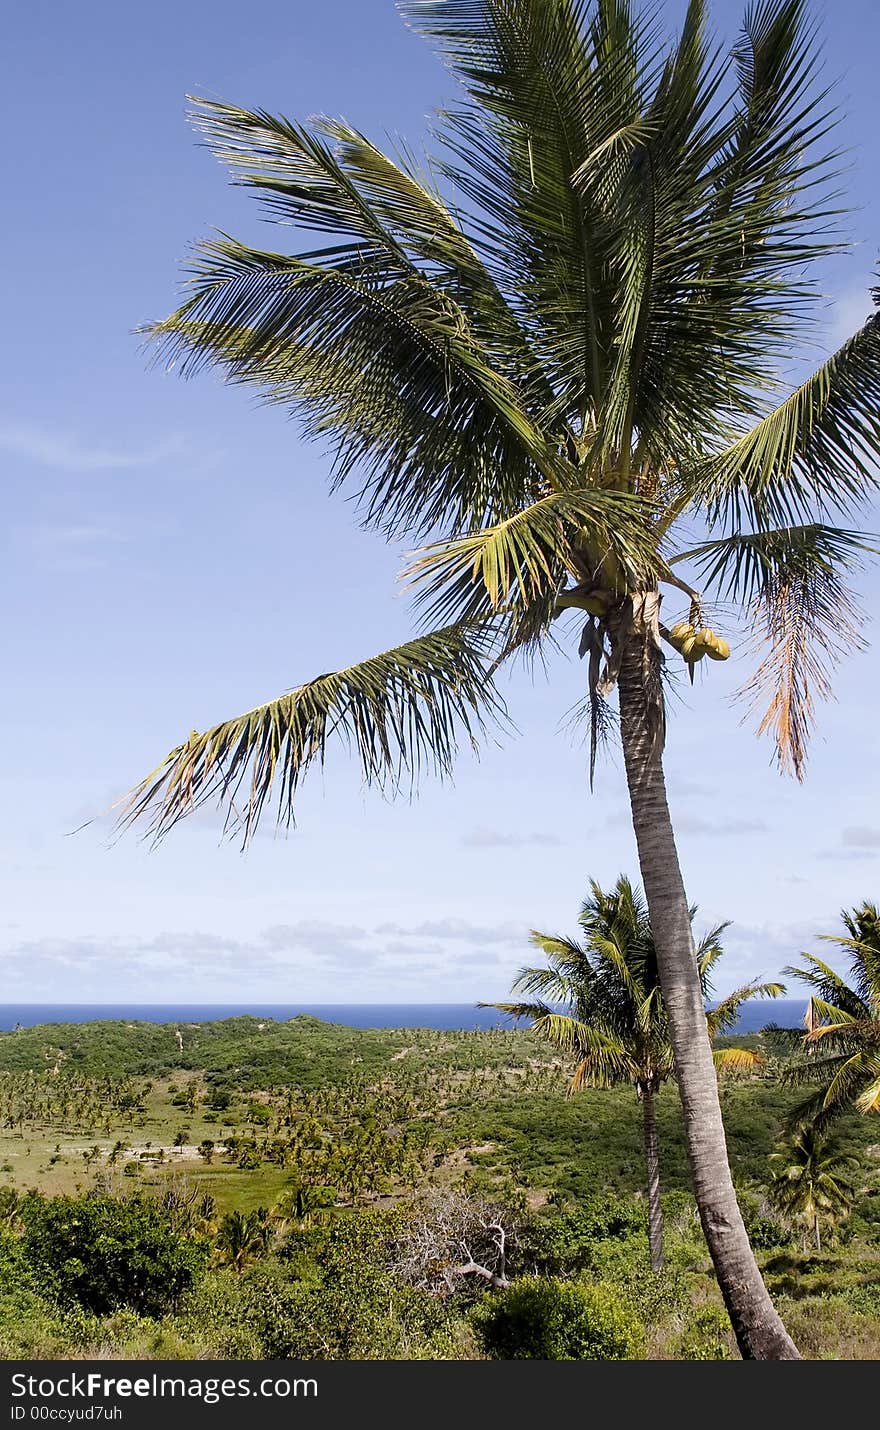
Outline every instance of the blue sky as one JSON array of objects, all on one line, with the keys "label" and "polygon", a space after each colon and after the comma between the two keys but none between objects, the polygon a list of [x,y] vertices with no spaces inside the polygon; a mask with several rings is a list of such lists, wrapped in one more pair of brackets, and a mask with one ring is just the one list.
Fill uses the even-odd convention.
[{"label": "blue sky", "polygon": [[[430,109],[451,95],[451,81],[425,45],[402,27],[390,0],[327,0],[320,6],[266,2],[248,18],[225,0],[64,6],[36,1],[9,12],[4,93],[6,245],[0,431],[3,484],[4,736],[0,746],[0,948],[3,1000],[464,1001],[502,996],[526,955],[529,926],[570,931],[588,878],[637,871],[619,756],[605,762],[590,796],[584,748],[559,726],[584,689],[579,662],[555,663],[550,684],[517,673],[506,692],[522,738],[461,764],[454,786],[425,785],[417,802],[389,804],[361,788],[343,753],[302,794],[297,832],[285,839],[262,833],[244,858],[204,815],[152,852],[132,837],[112,844],[106,819],[67,837],[154,765],[191,728],[205,728],[307,678],[404,640],[413,627],[394,580],[403,554],[358,529],[346,501],[326,494],[326,464],[283,416],[209,376],[190,383],[151,367],[132,329],[170,309],[189,242],[216,226],[249,238],[260,234],[255,208],[196,143],[184,119],[185,93],[194,92],[295,115],[342,114],[370,134],[422,135]],[[839,907],[876,894],[880,833],[876,772],[877,647],[842,667],[802,788],[776,776],[766,747],[725,698],[747,673],[740,658],[683,693],[671,723],[666,764],[688,890],[707,920],[732,919],[721,990],[759,973],[770,975],[835,923]],[[839,79],[843,142],[853,150],[846,176],[854,250],[826,265],[824,339],[829,348],[865,317],[880,228],[876,79],[880,15],[872,0],[838,0],[823,23],[827,76]],[[715,26],[733,40],[742,5],[715,0]],[[867,607],[876,617],[880,584],[874,570],[861,583]],[[666,5],[671,28],[683,7]]]}]

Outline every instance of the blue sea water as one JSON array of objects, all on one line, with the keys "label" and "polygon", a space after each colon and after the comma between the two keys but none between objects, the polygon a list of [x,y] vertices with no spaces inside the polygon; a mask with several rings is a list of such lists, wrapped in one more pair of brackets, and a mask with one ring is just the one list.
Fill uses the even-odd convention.
[{"label": "blue sea water", "polygon": [[[215,1004],[135,1004],[131,1003],[85,1004],[35,1004],[0,1004],[0,1031],[49,1023],[71,1023],[104,1020],[144,1021],[158,1023],[204,1022],[245,1015],[285,1022],[300,1014],[307,1014],[325,1021],[360,1028],[379,1028],[484,1029],[510,1025],[510,1020],[491,1009],[481,1009],[469,1004],[302,1004],[243,1003],[229,1005]],[[737,1030],[744,1033],[757,1031],[770,1022],[787,1027],[801,1027],[805,1007],[804,1000],[752,1001],[743,1006]]]}]

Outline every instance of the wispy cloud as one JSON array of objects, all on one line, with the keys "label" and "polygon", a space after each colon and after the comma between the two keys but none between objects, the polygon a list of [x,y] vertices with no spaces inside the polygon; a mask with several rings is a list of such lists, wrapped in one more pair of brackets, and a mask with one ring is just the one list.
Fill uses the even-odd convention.
[{"label": "wispy cloud", "polygon": [[138,468],[150,466],[180,452],[182,445],[179,439],[171,439],[134,450],[107,445],[101,440],[90,442],[74,434],[20,423],[0,416],[0,450],[47,467],[77,473]]},{"label": "wispy cloud", "polygon": [[865,826],[855,826],[844,829],[842,836],[842,842],[844,846],[868,850],[880,849],[880,828]]},{"label": "wispy cloud", "polygon": [[544,846],[558,846],[561,841],[555,834],[538,832],[521,833],[501,831],[486,827],[480,827],[461,837],[461,844],[474,848],[489,848],[502,847],[509,848],[533,845]]},{"label": "wispy cloud", "polygon": [[818,851],[815,857],[824,860],[851,862],[876,858],[879,851],[870,849],[848,848]]},{"label": "wispy cloud", "polygon": [[[150,936],[109,936],[45,937],[14,944],[10,939],[0,957],[8,997],[86,1001],[116,996],[137,1001],[189,997],[240,1000],[244,977],[249,998],[302,999],[319,1002],[398,996],[400,983],[422,976],[435,981],[430,997],[477,998],[508,982],[507,963],[513,969],[515,952],[523,942],[523,930],[513,925],[484,928],[456,920],[423,923],[410,929],[390,924],[371,929],[316,920],[302,920],[292,924],[271,926],[244,938],[197,930],[158,933]],[[469,977],[474,986],[462,987]]]},{"label": "wispy cloud", "polygon": [[524,926],[513,922],[506,922],[495,925],[478,925],[459,918],[447,918],[442,920],[425,921],[413,926],[405,927],[395,923],[384,923],[377,926],[374,932],[379,936],[439,939],[445,941],[473,943],[479,946],[488,944],[520,942],[525,938],[526,930]]},{"label": "wispy cloud", "polygon": [[[685,835],[696,834],[708,837],[726,837],[767,832],[769,828],[765,821],[734,817],[715,820],[683,814],[674,819],[676,832]],[[606,823],[609,827],[629,826],[631,819],[629,812],[621,810],[608,816]]]},{"label": "wispy cloud", "polygon": [[98,525],[53,523],[19,527],[16,534],[19,541],[27,551],[30,559],[44,569],[65,574],[74,574],[104,566],[108,547],[122,539],[118,532]]}]

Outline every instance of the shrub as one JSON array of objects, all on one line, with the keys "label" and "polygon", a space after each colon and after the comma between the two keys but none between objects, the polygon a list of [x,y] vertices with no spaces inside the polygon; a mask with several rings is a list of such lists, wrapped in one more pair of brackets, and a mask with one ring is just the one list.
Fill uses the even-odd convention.
[{"label": "shrub", "polygon": [[731,1352],[731,1326],[726,1312],[719,1307],[703,1307],[694,1315],[686,1326],[675,1349],[675,1359],[686,1361],[728,1360],[733,1358]]},{"label": "shrub", "polygon": [[63,1304],[75,1304],[99,1316],[126,1306],[144,1316],[159,1316],[173,1308],[207,1262],[208,1246],[202,1239],[177,1231],[168,1212],[152,1199],[136,1196],[127,1199],[91,1194],[77,1198],[29,1196],[23,1204],[22,1217],[24,1223],[23,1254],[41,1290]]},{"label": "shrub", "polygon": [[531,1222],[520,1234],[521,1262],[551,1275],[571,1273],[594,1267],[596,1262],[596,1243],[606,1241],[637,1242],[647,1250],[646,1212],[644,1203],[639,1199],[608,1194],[575,1208],[556,1209]]},{"label": "shrub", "polygon": [[615,1288],[600,1282],[588,1284],[525,1276],[503,1293],[487,1298],[476,1313],[475,1321],[489,1356],[494,1359],[585,1360],[620,1360],[636,1358],[641,1348],[642,1328],[634,1313],[624,1304]]},{"label": "shrub", "polygon": [[616,1283],[622,1300],[644,1324],[655,1325],[666,1316],[678,1311],[688,1303],[688,1281],[686,1276],[678,1267],[666,1265],[661,1271],[652,1271],[649,1266],[636,1268]]}]

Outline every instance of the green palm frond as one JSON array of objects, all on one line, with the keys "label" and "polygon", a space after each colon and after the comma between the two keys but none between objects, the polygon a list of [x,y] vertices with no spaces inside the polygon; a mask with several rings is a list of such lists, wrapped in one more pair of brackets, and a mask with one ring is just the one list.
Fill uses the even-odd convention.
[{"label": "green palm frond", "polygon": [[133,791],[122,816],[123,825],[145,818],[157,840],[185,815],[213,800],[226,809],[226,828],[239,831],[247,842],[253,833],[274,788],[277,792],[277,821],[293,822],[295,797],[302,778],[314,763],[322,764],[332,737],[357,750],[364,780],[394,791],[414,782],[424,767],[448,775],[461,741],[475,749],[491,723],[505,720],[504,706],[487,673],[488,633],[456,627],[421,637],[348,668],[322,676],[201,734],[196,731]]},{"label": "green palm frond", "polygon": [[439,542],[416,553],[405,575],[413,582],[424,586],[420,601],[427,605],[430,619],[472,620],[497,613],[499,609],[527,610],[538,602],[547,601],[550,615],[569,575],[603,585],[603,573],[614,562],[624,587],[643,586],[658,569],[659,561],[645,502],[633,494],[587,487],[548,495],[501,522],[448,542]]},{"label": "green palm frond", "polygon": [[878,547],[864,532],[839,528],[818,522],[763,531],[739,532],[732,536],[706,542],[677,554],[671,565],[688,560],[697,568],[702,589],[716,593],[719,599],[739,604],[751,602],[768,587],[798,569],[808,573],[813,570],[859,570],[862,556],[878,555]]},{"label": "green palm frond", "polygon": [[[149,330],[168,357],[194,372],[204,362],[219,362],[234,381],[257,384],[270,399],[287,404],[303,418],[305,434],[323,439],[335,454],[337,482],[366,474],[362,505],[366,520],[390,529],[426,530],[442,519],[469,526],[490,511],[514,510],[541,470],[549,481],[550,449],[527,407],[529,384],[542,382],[533,358],[523,357],[523,339],[499,292],[448,211],[442,220],[440,200],[433,208],[434,253],[420,266],[414,255],[428,220],[422,206],[412,224],[418,186],[411,180],[409,244],[401,234],[401,198],[395,217],[386,211],[391,162],[386,160],[386,201],[376,196],[379,151],[374,149],[372,183],[364,177],[364,146],[352,130],[325,124],[338,153],[318,134],[262,113],[199,100],[196,121],[219,156],[267,203],[276,221],[334,235],[336,242],[321,250],[292,255],[256,250],[229,238],[203,241],[191,271],[190,296],[175,313]],[[510,479],[506,509],[500,484],[488,472],[496,467]],[[437,282],[438,251],[455,281]],[[409,176],[398,170],[401,191]],[[479,335],[489,334],[491,352]]]},{"label": "green palm frond", "polygon": [[880,314],[876,313],[803,384],[725,451],[707,460],[704,471],[693,473],[690,485],[695,498],[713,517],[722,516],[731,524],[764,527],[796,525],[817,511],[851,512],[859,508],[880,483],[876,458],[880,442]]},{"label": "green palm frond", "polygon": [[338,240],[345,233],[357,244],[357,256],[364,262],[368,244],[375,263],[383,256],[392,272],[410,271],[415,279],[430,273],[431,281],[455,300],[473,328],[491,347],[496,362],[513,365],[510,375],[533,387],[546,404],[553,393],[528,346],[527,338],[491,274],[428,174],[418,174],[408,155],[396,161],[349,124],[324,118],[314,120],[310,130],[262,111],[251,111],[201,98],[193,101],[192,121],[220,161],[229,166],[237,182],[254,190],[275,220],[313,231],[327,230]]},{"label": "green palm frond", "polygon": [[514,511],[540,478],[555,482],[547,443],[525,410],[511,384],[491,366],[490,359],[448,297],[407,272],[383,282],[358,262],[323,262],[252,249],[231,239],[203,242],[193,266],[189,297],[176,312],[150,330],[167,356],[191,373],[206,361],[221,365],[233,381],[257,385],[269,399],[287,406],[300,417],[305,437],[321,441],[333,454],[335,485],[357,479],[364,520],[385,530],[422,532],[441,522],[470,528],[488,515]]},{"label": "green palm frond", "polygon": [[880,1049],[873,1054],[867,1054],[863,1061],[862,1076],[868,1080],[855,1099],[855,1106],[860,1113],[875,1113],[880,1112]]},{"label": "green palm frond", "polygon": [[601,403],[612,344],[614,300],[613,239],[603,207],[575,192],[571,177],[592,152],[638,112],[640,92],[650,86],[650,39],[624,3],[583,4],[580,0],[525,0],[515,6],[500,0],[409,0],[401,7],[408,20],[435,43],[464,86],[469,102],[443,114],[439,136],[449,157],[443,172],[474,209],[473,221],[498,266],[515,308],[527,315],[533,341],[551,375],[561,419],[576,426]]},{"label": "green palm frond", "polygon": [[582,948],[576,942],[557,935],[549,935],[533,929],[530,933],[530,942],[546,954],[554,968],[562,968],[577,972],[577,975],[588,976],[590,971],[589,963]]},{"label": "green palm frond", "polygon": [[876,905],[866,903],[841,913],[847,936],[824,935],[820,937],[845,949],[850,957],[851,975],[850,982],[828,964],[813,954],[802,953],[803,964],[787,969],[811,989],[800,1053],[784,1069],[784,1081],[797,1085],[816,1083],[818,1088],[796,1114],[820,1127],[851,1108],[863,1114],[880,1113],[880,1000],[877,993],[880,982],[880,921]]},{"label": "green palm frond", "polygon": [[[725,932],[730,926],[730,921],[723,921],[707,932],[698,943],[696,950],[697,960],[704,997],[709,995],[712,989],[711,978],[712,970],[724,951],[721,940]],[[697,911],[696,907],[689,911],[692,923]]]},{"label": "green palm frond", "polygon": [[849,936],[822,935],[823,940],[833,943],[848,953],[853,991],[865,1014],[880,1022],[880,912],[875,904],[865,901],[855,909],[842,911],[841,918]]},{"label": "green palm frond", "polygon": [[814,990],[813,999],[829,1004],[835,1015],[839,1011],[854,1019],[865,1017],[868,1011],[864,1002],[847,983],[844,977],[818,956],[802,951],[803,965],[795,965],[784,968],[783,973],[796,978]]},{"label": "green palm frond", "polygon": [[809,999],[805,1021],[807,1028],[805,1039],[811,1043],[821,1041],[826,1042],[831,1041],[840,1034],[844,1034],[864,1025],[866,1020],[860,1019],[844,1011],[834,1004],[814,996]]},{"label": "green palm frond", "polygon": [[755,980],[730,993],[706,1014],[710,1037],[715,1037],[735,1027],[743,1003],[754,998],[776,998],[785,994],[785,984],[774,982],[764,982]]}]

